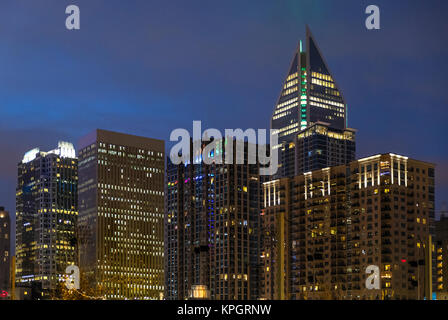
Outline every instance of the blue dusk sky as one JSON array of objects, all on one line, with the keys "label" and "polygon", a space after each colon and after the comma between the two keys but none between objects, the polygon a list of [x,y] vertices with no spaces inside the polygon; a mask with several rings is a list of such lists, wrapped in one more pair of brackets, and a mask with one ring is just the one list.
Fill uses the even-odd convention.
[{"label": "blue dusk sky", "polygon": [[[38,146],[45,151],[53,149],[60,139],[77,143],[80,137],[98,128],[168,140],[172,129],[185,128],[192,131],[192,120],[202,120],[203,128],[269,128],[269,120],[298,41],[305,38],[305,24],[309,25],[349,106],[348,125],[357,129],[357,158],[388,151],[436,164],[436,212],[448,198],[448,138],[447,134],[448,72],[447,15],[448,1],[398,1],[382,0],[366,1],[354,0],[228,1],[74,0],[1,0],[0,5],[0,172],[0,205],[14,213],[17,164],[28,150]],[[81,30],[70,31],[65,28],[65,7],[71,4],[79,5],[81,13]],[[365,7],[375,3],[381,10],[381,30],[368,31],[365,26]]]}]

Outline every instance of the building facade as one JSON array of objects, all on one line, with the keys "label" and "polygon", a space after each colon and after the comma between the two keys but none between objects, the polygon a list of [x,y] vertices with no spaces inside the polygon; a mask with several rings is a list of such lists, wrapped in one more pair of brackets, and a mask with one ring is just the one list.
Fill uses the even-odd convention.
[{"label": "building facade", "polygon": [[[279,139],[280,167],[277,177],[292,176],[306,172],[306,168],[312,166],[322,168],[334,165],[346,164],[355,159],[354,154],[355,150],[354,129],[347,129],[347,105],[337,84],[333,77],[313,36],[307,26],[306,33],[306,51],[301,40],[296,50],[271,119],[271,128],[277,131]],[[311,127],[320,122],[328,132],[336,131],[334,135],[343,135],[336,140],[332,139],[324,139],[328,134],[316,132],[316,128]],[[294,158],[294,152],[289,152],[292,145],[298,145],[299,157]],[[333,151],[323,156],[323,153],[331,149]]]},{"label": "building facade", "polygon": [[211,220],[215,212],[214,193],[215,181],[213,166],[205,164],[201,161],[196,161],[191,153],[186,165],[174,165],[168,157],[167,162],[166,214],[165,227],[166,242],[165,253],[166,261],[165,268],[166,295],[167,299],[188,299],[193,286],[200,285],[205,286],[209,290],[211,285],[210,274],[212,234]]},{"label": "building facade", "polygon": [[0,299],[5,299],[11,295],[10,270],[10,263],[11,255],[10,251],[11,243],[11,232],[10,217],[8,212],[3,208],[5,207],[0,207]]},{"label": "building facade", "polygon": [[77,160],[73,144],[66,142],[59,142],[57,148],[48,152],[42,152],[37,148],[27,152],[18,166],[18,183],[16,191],[16,288],[25,294],[24,299],[47,299],[52,297],[56,290],[59,282],[64,280],[66,267],[76,263],[76,242],[75,227],[78,213],[77,202],[77,187],[78,183]]},{"label": "building facade", "polygon": [[[244,164],[225,164],[225,154],[221,163],[204,164],[200,155],[191,153],[188,157],[186,164],[173,165],[168,158],[167,187],[166,239],[168,245],[166,249],[166,295],[168,299],[189,299],[192,288],[199,286],[207,286],[210,298],[218,300],[257,299],[259,295],[260,263],[259,258],[260,239],[259,235],[260,221],[261,178],[258,164],[247,164],[248,143],[244,143]],[[222,145],[227,144],[226,140],[222,140],[222,144],[213,153],[223,154]],[[202,144],[201,152],[206,145]],[[236,152],[236,146],[232,152]]]},{"label": "building facade", "polygon": [[79,206],[80,210],[78,227],[79,237],[79,256],[81,276],[81,289],[90,295],[104,297],[108,299],[159,299],[163,297],[164,287],[164,240],[163,231],[164,209],[164,141],[102,130],[97,130],[81,139],[79,146]]},{"label": "building facade", "polygon": [[350,128],[342,129],[335,129],[330,127],[328,123],[318,122],[303,130],[299,134],[295,136],[293,141],[282,145],[279,155],[283,157],[280,161],[280,166],[279,171],[286,177],[294,176],[299,174],[324,168],[348,163],[355,160],[356,149],[355,140],[356,131]]},{"label": "building facade", "polygon": [[435,222],[435,229],[434,248],[435,252],[434,256],[435,260],[434,262],[435,266],[434,287],[434,291],[436,291],[438,295],[443,295],[447,300],[448,296],[448,216],[446,213],[441,215],[439,220]]},{"label": "building facade", "polygon": [[[434,165],[393,154],[382,154],[354,161],[348,164],[316,170],[298,176],[271,181],[264,184],[264,209],[262,213],[264,228],[263,267],[263,297],[269,299],[424,299],[428,276],[428,256],[432,223],[434,219]],[[369,275],[365,270],[371,265],[379,267],[380,289],[366,289],[366,280]]]}]

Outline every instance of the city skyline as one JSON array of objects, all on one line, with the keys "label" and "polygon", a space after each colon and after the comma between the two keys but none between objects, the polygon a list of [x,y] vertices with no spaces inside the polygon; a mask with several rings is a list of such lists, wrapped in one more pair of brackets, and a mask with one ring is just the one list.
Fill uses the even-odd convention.
[{"label": "city skyline", "polygon": [[[41,281],[39,290],[31,283],[32,296],[47,297],[42,290],[57,291],[54,281],[62,278],[58,261],[80,264],[84,288],[89,288],[110,299],[157,299],[166,296],[186,296],[202,289],[211,299],[260,297],[259,259],[266,259],[264,280],[265,298],[289,297],[289,285],[271,277],[269,272],[294,283],[305,269],[308,274],[290,293],[327,291],[315,297],[333,296],[328,290],[347,291],[347,296],[333,292],[335,297],[358,298],[368,297],[362,292],[350,293],[365,281],[355,276],[354,286],[321,287],[313,274],[325,259],[304,254],[327,241],[326,234],[341,242],[341,252],[325,252],[326,266],[338,254],[347,254],[347,268],[335,274],[352,273],[352,252],[357,256],[368,253],[370,259],[354,262],[357,274],[374,260],[391,280],[381,280],[383,298],[419,298],[433,292],[429,281],[415,291],[413,282],[420,283],[420,270],[414,275],[415,248],[431,246],[434,224],[448,199],[448,151],[444,128],[448,95],[444,89],[447,47],[440,36],[447,28],[440,6],[437,11],[415,2],[406,7],[381,1],[381,30],[368,30],[364,24],[366,1],[341,7],[329,1],[241,4],[237,8],[230,4],[154,4],[137,0],[138,7],[117,1],[91,3],[80,0],[82,29],[69,31],[63,26],[65,4],[41,6],[8,3],[0,5],[0,36],[5,36],[5,51],[0,53],[0,147],[7,151],[0,164],[0,206],[11,213],[11,253],[18,283]],[[280,146],[271,140],[271,147],[280,148],[280,173],[266,178],[264,209],[257,212],[261,179],[231,163],[220,167],[217,162],[203,172],[187,164],[165,169],[165,155],[170,154],[170,134],[179,127],[190,131],[192,121],[199,121],[206,128],[278,129]],[[79,222],[57,220],[78,227],[77,259],[72,258],[75,248],[69,238],[44,236],[60,215],[78,211],[79,200]],[[294,246],[308,236],[324,239],[307,241],[298,265],[299,275],[281,274],[296,258]],[[433,284],[444,289],[442,263],[433,266],[425,255],[425,279],[437,269],[440,276]],[[366,227],[380,237],[381,255],[362,240]],[[79,171],[59,180],[60,160],[66,157],[71,161],[62,167],[72,168],[79,157]],[[346,230],[332,230],[321,224],[300,225],[330,216],[338,219],[324,222],[346,225]],[[446,259],[446,243],[436,238],[437,261]],[[376,224],[353,225],[352,215],[363,214]],[[288,245],[276,252],[273,244],[268,241],[262,255],[258,253],[267,239]],[[52,247],[71,251],[63,257],[53,256]],[[284,222],[290,214],[302,217],[298,224]],[[14,26],[5,34],[2,28],[5,22]],[[371,209],[372,199],[385,204]],[[174,244],[163,238],[163,227]],[[233,205],[233,197],[246,200]],[[285,197],[288,187],[297,191]],[[59,148],[41,153],[57,143]],[[79,174],[79,194],[74,186]],[[201,180],[205,177],[211,176],[210,185]],[[229,233],[228,226],[235,226],[235,234]],[[238,243],[238,258],[232,259]],[[418,27],[410,22],[419,19]],[[212,155],[222,154],[217,148]]]}]

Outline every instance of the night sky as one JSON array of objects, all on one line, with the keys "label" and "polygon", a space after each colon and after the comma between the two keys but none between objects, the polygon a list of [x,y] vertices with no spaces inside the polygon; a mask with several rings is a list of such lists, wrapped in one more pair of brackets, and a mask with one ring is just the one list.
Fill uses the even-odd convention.
[{"label": "night sky", "polygon": [[[38,146],[45,151],[55,148],[59,139],[77,143],[80,137],[98,128],[168,140],[171,131],[176,128],[192,129],[192,120],[202,120],[204,128],[269,128],[269,120],[298,41],[305,38],[305,24],[309,25],[348,104],[349,109],[348,120],[349,126],[357,129],[357,158],[384,152],[393,152],[436,164],[436,212],[448,197],[448,140],[446,125],[448,113],[447,65],[448,1],[333,0],[285,1],[215,1],[85,0],[1,0],[0,6],[0,203],[14,213],[17,164],[28,150]],[[81,13],[81,31],[70,31],[65,28],[65,8],[70,4],[79,5]],[[365,28],[365,8],[370,4],[379,5],[381,12],[381,30],[370,31]]]}]

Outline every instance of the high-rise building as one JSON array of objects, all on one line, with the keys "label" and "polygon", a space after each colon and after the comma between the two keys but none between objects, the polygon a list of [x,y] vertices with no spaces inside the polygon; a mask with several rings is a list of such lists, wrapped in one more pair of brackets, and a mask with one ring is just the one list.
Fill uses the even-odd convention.
[{"label": "high-rise building", "polygon": [[4,207],[0,207],[0,299],[8,298],[11,294],[10,289],[11,289],[10,282],[10,256],[11,258],[10,249],[11,244],[10,242],[11,234],[11,230],[9,212],[5,211]]},{"label": "high-rise building", "polygon": [[18,182],[16,194],[16,287],[27,296],[20,298],[31,299],[43,299],[50,298],[58,286],[58,282],[64,280],[66,267],[76,263],[76,245],[75,226],[78,214],[77,205],[77,187],[78,183],[77,166],[77,160],[73,144],[66,142],[59,142],[57,148],[48,152],[42,152],[37,148],[27,152],[18,166]]},{"label": "high-rise building", "polygon": [[315,170],[347,163],[355,160],[355,130],[347,128],[342,130],[330,128],[328,123],[318,122],[305,129],[295,136],[294,141],[286,144],[282,148],[279,153],[283,157],[280,161],[282,166],[279,169],[284,176],[288,177]]},{"label": "high-rise building", "polygon": [[[264,263],[263,298],[280,299],[421,299],[428,294],[427,288],[430,267],[429,256],[431,228],[434,218],[434,165],[393,154],[382,154],[354,161],[349,164],[316,170],[290,178],[284,178],[264,183],[264,209],[262,213],[265,240],[262,255]],[[380,276],[380,289],[367,289],[366,284],[367,277],[366,268],[371,265],[379,267]]]},{"label": "high-rise building", "polygon": [[[201,287],[207,288],[210,298],[219,300],[228,299],[258,299],[259,293],[260,263],[259,259],[260,237],[260,221],[261,177],[259,173],[260,165],[247,163],[248,143],[244,143],[244,164],[226,164],[222,146],[227,144],[229,140],[223,139],[216,149],[215,154],[223,154],[223,163],[204,164],[200,155],[191,153],[186,164],[174,165],[168,158],[167,181],[166,248],[166,298],[171,299],[186,299],[194,296],[194,288]],[[235,160],[236,143],[233,143],[233,152]],[[201,152],[206,145],[202,144]]]},{"label": "high-rise building", "polygon": [[[306,172],[306,167],[323,168],[333,165],[346,164],[355,159],[355,130],[347,128],[347,105],[337,84],[333,77],[313,36],[307,26],[306,33],[306,51],[301,40],[294,55],[271,119],[271,129],[275,129],[278,135],[280,158],[279,170],[277,177],[293,176]],[[320,122],[319,128],[323,128],[328,132],[319,134],[314,126]],[[297,144],[299,150],[295,151],[291,150]]]},{"label": "high-rise building", "polygon": [[161,299],[164,291],[164,238],[163,234],[164,220],[164,174],[165,168],[164,141],[103,130],[97,130],[81,139],[79,145],[79,248],[81,279],[81,289],[92,295],[105,297],[109,299]]},{"label": "high-rise building", "polygon": [[200,161],[194,161],[192,153],[186,165],[174,165],[168,157],[167,162],[166,214],[165,229],[165,271],[166,299],[184,299],[189,298],[189,293],[194,285],[201,285],[210,289],[210,265],[212,237],[211,231],[212,227],[210,221],[214,214],[215,205],[214,200],[214,172],[211,165],[207,165]]},{"label": "high-rise building", "polygon": [[440,219],[435,222],[435,240],[448,240],[448,213],[442,212],[439,218]]},{"label": "high-rise building", "polygon": [[443,293],[446,299],[448,296],[448,216],[446,213],[442,213],[439,220],[435,222],[435,229],[434,248],[435,252],[434,257],[435,273],[433,282],[434,284],[434,290],[439,294]]}]

